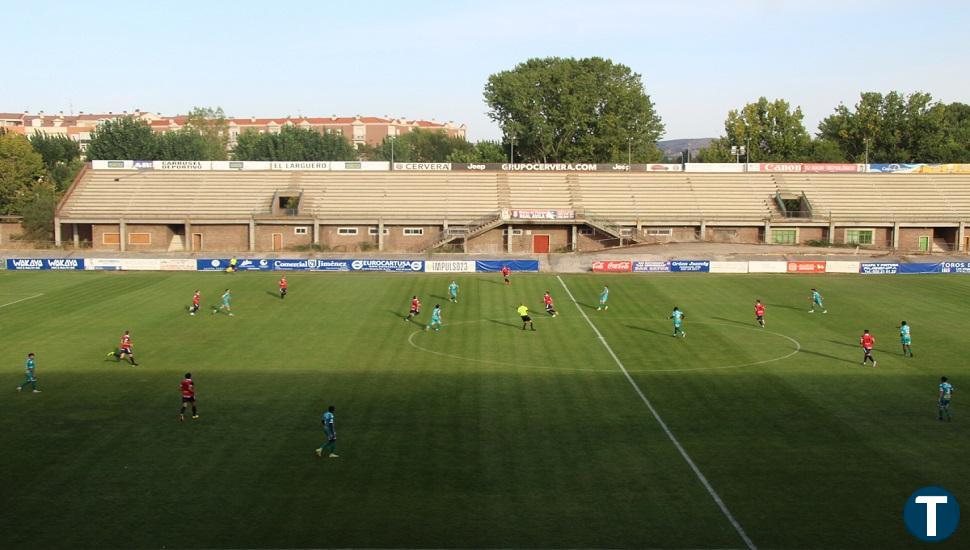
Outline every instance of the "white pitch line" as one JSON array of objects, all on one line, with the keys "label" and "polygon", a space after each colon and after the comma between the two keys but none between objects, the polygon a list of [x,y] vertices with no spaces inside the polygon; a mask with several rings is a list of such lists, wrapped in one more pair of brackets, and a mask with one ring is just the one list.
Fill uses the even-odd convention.
[{"label": "white pitch line", "polygon": [[756,550],[756,547],[743,528],[727,507],[721,498],[662,418],[615,353],[602,334],[594,324],[577,301],[562,278],[558,275],[556,276],[569,297],[610,355],[614,361],[673,444],[717,505],[722,513],[734,528],[749,550]]},{"label": "white pitch line", "polygon": [[40,293],[35,295],[24,298],[3,304],[0,304],[0,308],[6,307],[12,305],[25,301],[45,295],[42,293]]}]

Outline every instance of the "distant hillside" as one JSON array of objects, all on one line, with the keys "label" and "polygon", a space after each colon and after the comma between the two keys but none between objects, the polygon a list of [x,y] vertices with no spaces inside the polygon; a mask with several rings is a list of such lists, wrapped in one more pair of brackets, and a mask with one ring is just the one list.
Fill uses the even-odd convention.
[{"label": "distant hillside", "polygon": [[663,151],[665,156],[673,158],[679,158],[683,150],[689,149],[692,156],[699,150],[708,146],[713,138],[708,137],[704,138],[699,138],[677,139],[659,141],[657,145],[660,150]]}]

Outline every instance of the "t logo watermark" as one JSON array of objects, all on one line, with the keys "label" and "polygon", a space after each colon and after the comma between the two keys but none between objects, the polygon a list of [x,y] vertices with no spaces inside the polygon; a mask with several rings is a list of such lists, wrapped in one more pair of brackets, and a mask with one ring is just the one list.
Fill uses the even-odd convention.
[{"label": "t logo watermark", "polygon": [[949,538],[955,531],[959,523],[960,509],[959,504],[953,495],[939,487],[930,486],[918,490],[912,494],[906,502],[903,514],[906,527],[918,539],[929,542],[937,542]]}]

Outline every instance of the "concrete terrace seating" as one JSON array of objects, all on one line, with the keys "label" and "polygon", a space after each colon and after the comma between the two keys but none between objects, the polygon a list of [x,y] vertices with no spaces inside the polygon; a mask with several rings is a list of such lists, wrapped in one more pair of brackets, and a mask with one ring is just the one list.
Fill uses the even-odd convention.
[{"label": "concrete terrace seating", "polygon": [[510,193],[510,208],[515,209],[537,209],[541,210],[554,209],[574,209],[566,175],[562,173],[541,173],[529,174],[515,173],[507,175],[507,180]]},{"label": "concrete terrace seating", "polygon": [[406,173],[368,172],[340,174],[331,172],[315,177],[321,181],[322,191],[313,193],[311,212],[321,219],[358,219],[374,221],[381,216],[386,223],[421,220],[438,221],[446,219],[454,223],[476,220],[498,211],[496,175],[477,173]]},{"label": "concrete terrace seating", "polygon": [[[838,221],[868,221],[879,222],[908,221],[942,221],[968,215],[967,202],[970,198],[970,191],[966,190],[970,179],[961,176],[889,174],[811,174],[785,175],[784,179],[788,185],[806,193],[816,215]],[[938,184],[936,180],[955,178],[962,181]]]},{"label": "concrete terrace seating", "polygon": [[634,223],[638,220],[700,220],[702,214],[692,193],[686,175],[681,173],[643,174],[621,173],[596,174],[592,173],[583,173],[576,176],[582,190],[584,206],[590,214],[618,222]]},{"label": "concrete terrace seating", "polygon": [[687,173],[688,179],[696,201],[706,220],[728,219],[733,220],[762,220],[771,216],[773,210],[771,203],[776,192],[775,181],[767,174],[742,173],[738,174]]}]

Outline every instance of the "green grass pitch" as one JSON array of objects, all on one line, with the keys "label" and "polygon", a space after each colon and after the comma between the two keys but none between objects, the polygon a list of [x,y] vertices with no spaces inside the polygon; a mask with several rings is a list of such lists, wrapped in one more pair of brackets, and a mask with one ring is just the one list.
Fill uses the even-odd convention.
[{"label": "green grass pitch", "polygon": [[[281,303],[272,273],[5,273],[0,274],[0,348],[6,389],[0,388],[0,548],[526,547],[739,548],[745,544],[649,411],[554,274],[516,274],[509,288],[495,275],[289,274],[290,295]],[[902,521],[903,502],[920,486],[941,485],[970,506],[970,408],[960,390],[970,386],[966,321],[970,276],[565,275],[561,278],[749,537],[760,548],[916,548]],[[335,405],[340,459],[318,459],[312,451],[324,441],[318,418],[329,404]],[[422,323],[435,303],[443,304],[444,329],[438,334],[401,320],[414,293],[423,299]],[[187,370],[195,376],[201,420],[178,423],[179,381]],[[952,424],[936,420],[937,383],[946,374],[956,386]],[[131,330],[139,367],[103,360],[125,329]],[[36,352],[40,394],[16,393],[26,353]],[[858,337],[867,327],[876,335],[878,368],[862,368]],[[915,358],[902,358],[896,327],[901,319],[912,324]],[[667,316],[675,304],[686,312],[687,339],[673,339]],[[208,313],[226,286],[233,288],[235,317]],[[514,309],[523,302],[533,310],[537,332],[522,331]],[[807,313],[811,286],[821,289],[829,314]],[[757,329],[752,311],[755,297],[767,304],[767,330]],[[542,292],[550,289],[561,316],[549,319],[542,310]],[[185,312],[196,287],[203,292],[203,310],[193,318]],[[609,312],[595,311],[602,284],[610,285]],[[940,547],[968,547],[966,526]],[[462,286],[458,305],[444,298],[452,277]]]}]

